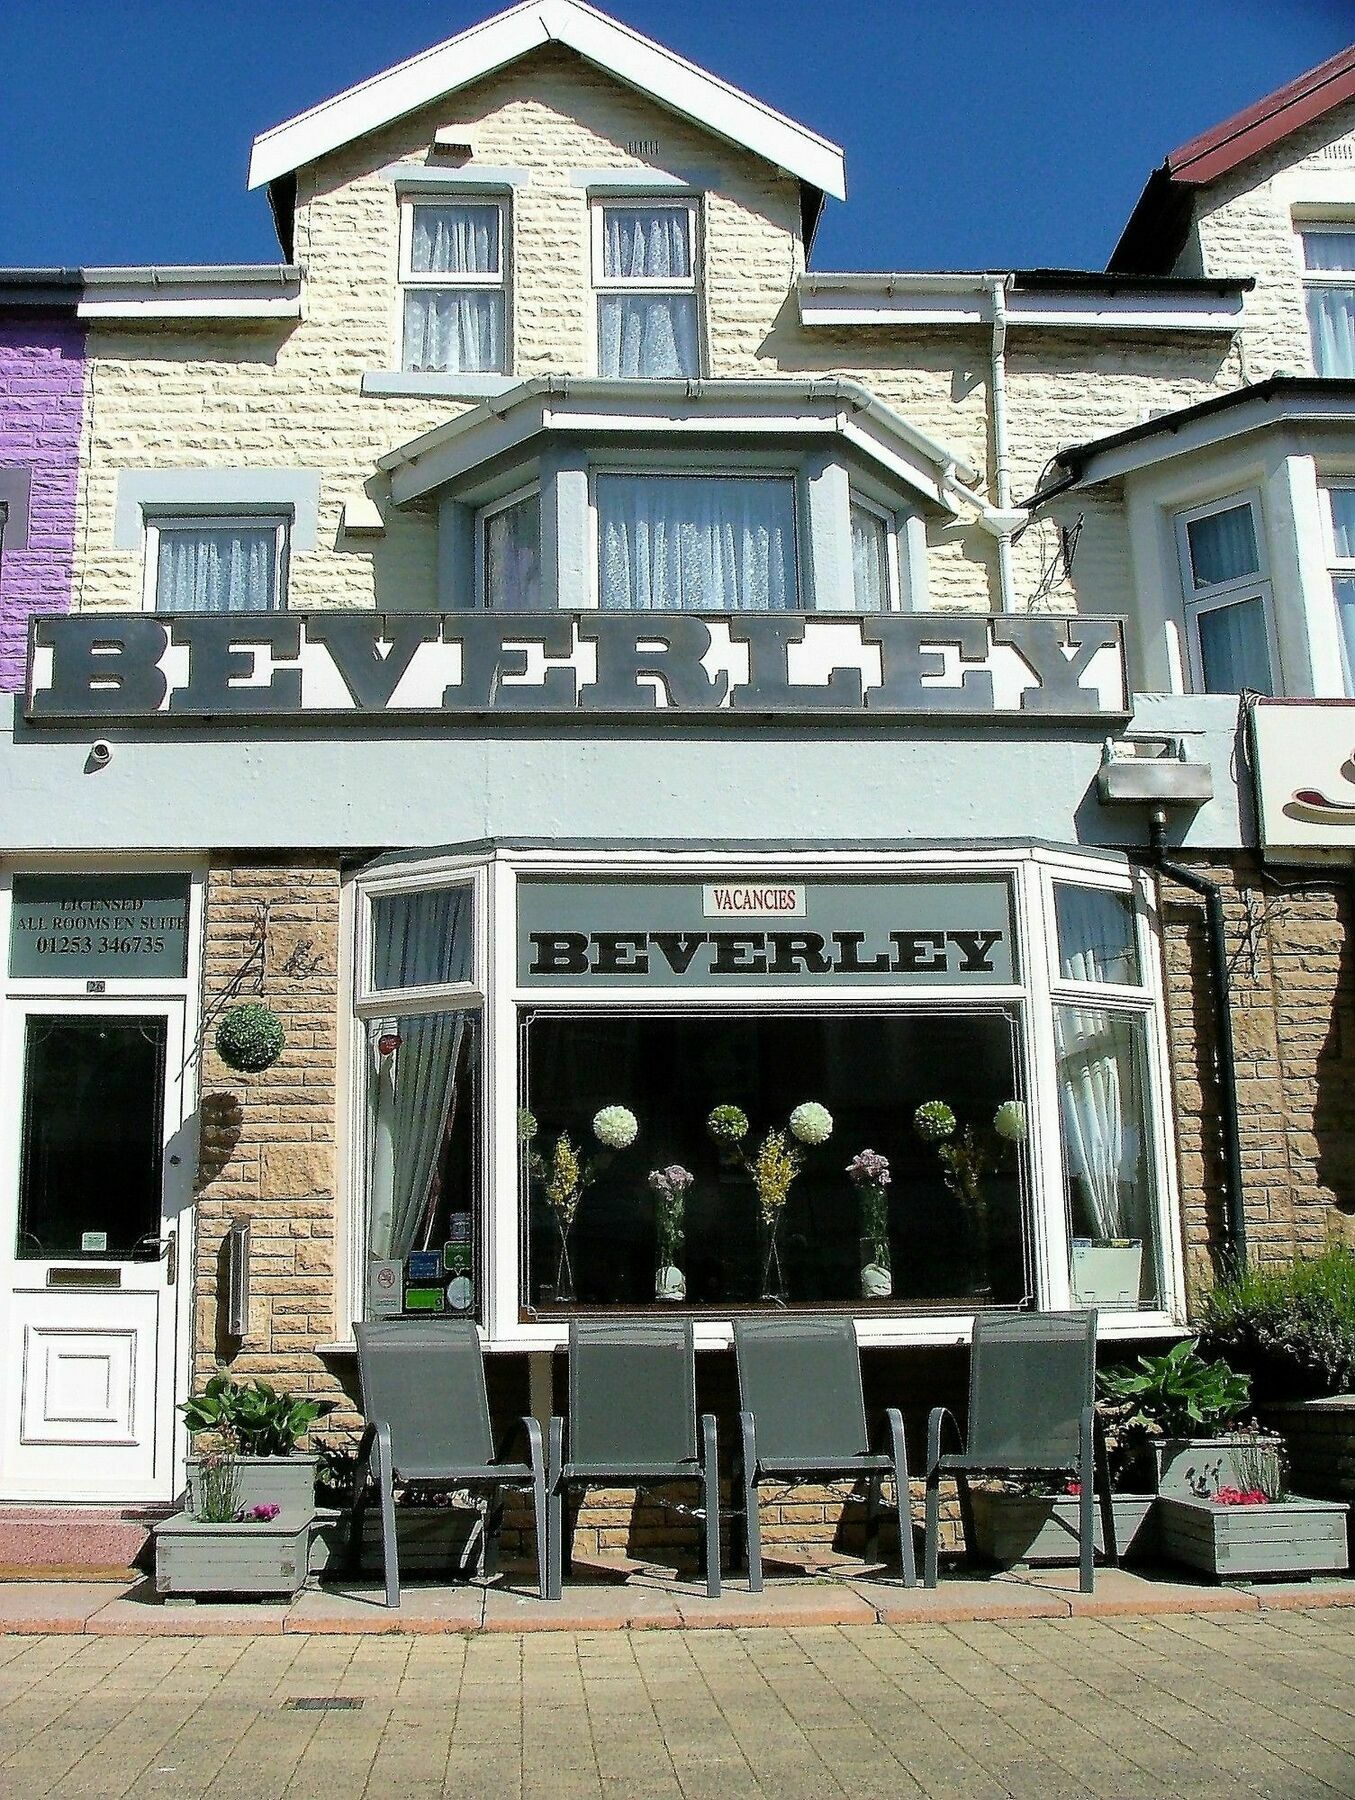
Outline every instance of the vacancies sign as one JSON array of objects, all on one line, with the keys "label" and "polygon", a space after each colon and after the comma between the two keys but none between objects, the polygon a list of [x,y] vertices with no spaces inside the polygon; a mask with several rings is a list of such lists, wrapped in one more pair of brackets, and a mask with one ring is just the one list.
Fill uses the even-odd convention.
[{"label": "vacancies sign", "polygon": [[426,616],[340,613],[209,615],[85,614],[32,621],[25,712],[31,721],[240,718],[287,719],[309,714],[369,718],[373,715],[648,715],[660,710],[691,715],[1016,715],[1025,719],[1126,714],[1121,621],[1080,617],[953,614],[678,614],[591,611],[528,614],[456,613]]},{"label": "vacancies sign", "polygon": [[[695,883],[670,880],[619,883],[602,880],[523,879],[519,882],[518,975],[521,986],[536,988],[622,988],[918,986],[973,987],[1011,984],[1017,981],[1010,890],[1006,879],[997,877],[955,882],[925,880]],[[772,900],[733,918],[720,902],[733,894]]]}]

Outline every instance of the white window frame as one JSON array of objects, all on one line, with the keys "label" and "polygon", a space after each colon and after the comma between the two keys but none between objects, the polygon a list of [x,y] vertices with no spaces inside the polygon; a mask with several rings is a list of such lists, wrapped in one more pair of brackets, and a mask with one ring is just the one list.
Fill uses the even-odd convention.
[{"label": "white window frame", "polygon": [[162,531],[273,529],[275,542],[272,608],[264,609],[265,614],[284,613],[288,607],[287,585],[292,520],[290,514],[275,509],[229,513],[209,513],[178,511],[169,508],[147,509],[144,514],[144,537],[145,543],[142,602],[144,611],[157,611],[160,538]]},{"label": "white window frame", "polygon": [[[903,610],[903,558],[900,547],[900,528],[897,514],[890,509],[853,486],[849,491],[848,512],[848,534],[850,543],[851,511],[857,508],[876,517],[884,524],[886,531],[886,568],[887,588],[884,612],[897,612]],[[871,615],[856,608],[857,616],[868,619]],[[851,586],[855,602],[854,567]]]},{"label": "white window frame", "polygon": [[[533,481],[516,489],[504,496],[477,509],[474,516],[475,600],[476,608],[492,610],[488,587],[487,548],[487,525],[492,517],[534,497],[544,504],[542,487],[539,481]],[[542,576],[540,543],[538,543],[539,581]]]},{"label": "white window frame", "polygon": [[[1173,522],[1184,607],[1192,692],[1206,693],[1198,621],[1201,614],[1221,610],[1252,598],[1261,600],[1273,690],[1278,694],[1284,691],[1264,530],[1264,517],[1259,490],[1249,488],[1175,513]],[[1188,533],[1188,525],[1200,519],[1245,506],[1250,507],[1259,568],[1251,575],[1203,587],[1196,587]]]},{"label": "white window frame", "polygon": [[[1128,881],[1101,878],[1095,869],[1049,866],[1044,870],[1046,932],[1051,1034],[1055,1009],[1071,1006],[1144,1019],[1148,1148],[1147,1157],[1156,1204],[1154,1218],[1161,1296],[1168,1306],[1179,1299],[1184,1264],[1180,1210],[1176,1200],[1174,1159],[1168,1153],[1172,1080],[1164,1017],[1165,990],[1162,969],[1160,926],[1148,877],[1140,872]],[[1057,886],[1116,893],[1131,903],[1131,925],[1140,978],[1137,983],[1079,981],[1061,974],[1055,896]],[[1060,1176],[1071,1253],[1071,1197],[1064,1142],[1060,1131]],[[1117,1314],[1102,1313],[1102,1324]],[[1071,1262],[1068,1293],[1071,1305]],[[1057,1088],[1053,1090],[1057,1112]]]},{"label": "white window frame", "polygon": [[1341,623],[1340,610],[1336,600],[1335,585],[1338,580],[1355,580],[1355,553],[1344,556],[1338,554],[1335,539],[1335,525],[1331,502],[1331,491],[1337,490],[1355,494],[1355,473],[1345,477],[1333,475],[1319,482],[1320,506],[1324,548],[1331,587],[1332,605],[1336,615],[1336,625],[1341,655],[1345,695],[1355,697],[1355,676]]},{"label": "white window frame", "polygon": [[[763,463],[747,466],[732,460],[718,468],[680,464],[663,464],[650,460],[640,464],[605,461],[588,465],[588,489],[590,578],[587,604],[594,609],[601,610],[601,550],[600,513],[596,486],[598,478],[612,477],[699,480],[746,479],[784,482],[791,488],[793,514],[794,550],[792,561],[796,584],[796,607],[789,609],[788,617],[804,612],[807,588],[803,540],[806,509],[802,502],[803,471],[798,463],[779,467]],[[690,614],[695,617],[722,614],[726,609],[713,607]]]},{"label": "white window frame", "polygon": [[[1348,216],[1326,218],[1306,213],[1295,220],[1296,244],[1304,293],[1304,315],[1309,337],[1310,357],[1315,375],[1321,373],[1317,367],[1317,349],[1307,311],[1307,292],[1312,289],[1348,289],[1355,293],[1355,267],[1344,270],[1321,270],[1308,268],[1303,240],[1307,234],[1348,236],[1352,239],[1352,262],[1355,263],[1355,221]],[[1339,377],[1326,376],[1321,378],[1334,379]]]},{"label": "white window frame", "polygon": [[[705,338],[701,272],[702,260],[701,205],[699,196],[660,193],[624,197],[594,196],[590,202],[591,269],[593,296],[592,356],[594,373],[600,373],[601,297],[612,294],[693,294],[698,365],[692,377],[671,377],[667,379],[701,378],[706,372]],[[658,208],[684,210],[688,217],[690,275],[686,278],[660,277],[604,277],[605,214],[610,211],[648,212]]]},{"label": "white window frame", "polygon": [[[405,295],[408,290],[462,291],[466,290],[502,292],[503,298],[503,369],[490,371],[446,371],[472,383],[479,374],[491,379],[511,374],[514,364],[513,306],[509,270],[512,259],[509,233],[513,214],[510,196],[499,192],[422,190],[400,196],[397,295],[394,368],[407,375],[433,375],[445,372],[409,370],[405,357]],[[499,267],[495,275],[450,275],[433,272],[416,272],[411,268],[415,210],[419,207],[497,209],[499,214]]]},{"label": "white window frame", "polygon": [[[1106,857],[1032,848],[1003,849],[756,854],[733,859],[726,853],[696,851],[671,856],[644,850],[496,850],[477,857],[440,858],[356,874],[345,883],[340,989],[355,1000],[342,1009],[340,1052],[351,1074],[341,1088],[340,1322],[342,1347],[352,1348],[346,1321],[364,1316],[367,1020],[390,1013],[394,995],[360,991],[353,972],[370,968],[370,901],[373,896],[467,879],[474,883],[475,980],[446,988],[399,991],[402,1012],[480,1006],[482,1023],[481,1091],[484,1122],[476,1226],[480,1248],[482,1338],[491,1349],[553,1351],[565,1343],[567,1320],[525,1317],[520,1300],[523,1260],[518,1133],[520,1014],[524,1007],[566,1006],[586,1010],[670,1010],[685,1003],[671,988],[579,990],[518,984],[517,888],[520,877],[811,880],[1006,877],[1012,884],[1018,980],[979,991],[927,986],[899,990],[846,983],[828,994],[778,988],[692,989],[684,1001],[702,1011],[801,1012],[839,1005],[855,1010],[1006,1009],[1013,1013],[1024,1078],[1029,1129],[1023,1161],[1028,1256],[1039,1306],[1052,1311],[1070,1306],[1070,1249],[1053,1023],[1056,1002],[1113,1007],[1146,1017],[1152,1171],[1162,1271],[1162,1308],[1106,1312],[1100,1326],[1107,1339],[1178,1335],[1186,1315],[1159,928],[1147,878]],[[1058,981],[1052,882],[1085,887],[1104,887],[1134,899],[1143,985],[1130,989]],[[857,1318],[863,1345],[967,1343],[972,1314],[910,1314],[904,1308]],[[728,1347],[731,1321],[703,1316],[694,1322],[700,1348]]]}]

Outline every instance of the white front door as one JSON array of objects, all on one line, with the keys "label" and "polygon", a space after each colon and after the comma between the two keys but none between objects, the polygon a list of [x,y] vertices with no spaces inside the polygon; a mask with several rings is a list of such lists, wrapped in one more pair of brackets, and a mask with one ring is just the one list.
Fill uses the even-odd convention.
[{"label": "white front door", "polygon": [[184,1120],[184,1002],[131,998],[11,1001],[5,1008],[0,1115],[6,1121],[0,1165],[0,1333],[6,1379],[0,1384],[0,1499],[54,1502],[151,1502],[172,1500],[175,1488],[176,1402],[180,1395],[192,1166]]}]

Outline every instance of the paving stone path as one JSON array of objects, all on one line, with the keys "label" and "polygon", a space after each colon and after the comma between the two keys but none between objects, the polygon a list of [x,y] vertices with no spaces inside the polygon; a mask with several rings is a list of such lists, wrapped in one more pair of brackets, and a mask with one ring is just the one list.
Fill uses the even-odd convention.
[{"label": "paving stone path", "polygon": [[[0,1794],[211,1796],[213,1800],[457,1795],[458,1800],[713,1800],[764,1794],[784,1800],[1018,1796],[1348,1796],[1355,1794],[1355,1614],[1337,1610],[732,1631],[624,1631],[466,1637],[11,1637],[0,1641]],[[360,1708],[295,1708],[288,1701],[361,1699]]]}]

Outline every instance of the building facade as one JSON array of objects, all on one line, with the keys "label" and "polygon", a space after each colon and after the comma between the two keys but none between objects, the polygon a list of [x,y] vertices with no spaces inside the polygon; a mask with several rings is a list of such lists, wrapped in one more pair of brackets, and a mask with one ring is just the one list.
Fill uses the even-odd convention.
[{"label": "building facade", "polygon": [[[0,672],[4,680],[0,1180],[0,1496],[15,1546],[59,1507],[119,1520],[168,1504],[183,1480],[177,1402],[218,1367],[340,1399],[331,1435],[353,1426],[353,1320],[468,1312],[481,1326],[504,1407],[550,1410],[554,1358],[577,1311],[689,1309],[717,1401],[735,1313],[771,1305],[851,1311],[873,1385],[915,1412],[953,1381],[976,1309],[1096,1304],[1116,1346],[1180,1334],[1195,1296],[1228,1257],[1287,1258],[1347,1232],[1355,1148],[1348,880],[1355,650],[1355,53],[1178,152],[1152,177],[1107,273],[826,274],[806,266],[820,210],[846,190],[836,147],[575,0],[516,7],[258,138],[250,178],[272,203],[281,261],[268,267],[0,272]],[[281,1023],[280,1054],[220,1042],[248,1002]],[[747,1163],[782,1160],[783,1206],[765,1218]],[[862,1190],[862,1151],[888,1159],[883,1200]],[[652,1171],[687,1171],[680,1223]],[[711,1137],[715,1107],[747,1119],[738,1142]]]}]

